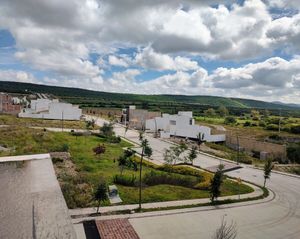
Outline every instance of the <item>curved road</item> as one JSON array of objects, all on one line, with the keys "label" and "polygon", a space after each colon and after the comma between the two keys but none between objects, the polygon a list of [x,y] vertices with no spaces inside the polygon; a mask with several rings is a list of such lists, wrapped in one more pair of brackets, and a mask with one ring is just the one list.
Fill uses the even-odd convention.
[{"label": "curved road", "polygon": [[[220,225],[223,216],[229,224],[233,220],[237,226],[238,238],[247,239],[259,238],[266,239],[300,239],[300,178],[292,177],[272,172],[271,179],[267,181],[267,187],[271,189],[275,194],[275,198],[269,202],[261,203],[255,203],[245,206],[239,206],[228,208],[215,208],[215,210],[190,212],[168,215],[161,215],[146,217],[131,218],[130,222],[141,238],[151,239],[168,238],[211,238],[215,231]],[[263,171],[244,165],[243,168],[227,173],[228,175],[241,178],[248,181],[261,185],[263,185]],[[146,135],[154,152],[153,158],[157,163],[162,162],[162,154],[165,148],[171,147],[170,143]],[[199,155],[194,163],[204,168],[220,164],[220,160],[204,155]],[[125,138],[138,143],[138,133],[133,130],[128,130]],[[124,128],[116,125],[115,130],[118,135],[124,136]],[[97,123],[100,125],[104,122],[98,118]]]}]

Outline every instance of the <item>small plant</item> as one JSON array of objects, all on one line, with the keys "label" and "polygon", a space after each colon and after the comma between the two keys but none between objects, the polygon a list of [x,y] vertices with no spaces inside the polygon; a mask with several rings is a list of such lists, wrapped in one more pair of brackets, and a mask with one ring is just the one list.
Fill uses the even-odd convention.
[{"label": "small plant", "polygon": [[237,237],[236,222],[235,224],[232,220],[231,224],[227,225],[227,223],[224,219],[224,216],[222,219],[221,225],[216,231],[212,239],[234,239]]},{"label": "small plant", "polygon": [[224,121],[224,124],[230,125],[231,124],[236,124],[237,121],[236,121],[235,117],[231,116],[227,116]]},{"label": "small plant", "polygon": [[102,202],[108,199],[107,193],[107,189],[106,182],[103,180],[101,180],[100,183],[99,183],[95,193],[94,198],[97,202],[98,201],[97,209],[97,213],[99,212],[99,208],[101,203]]},{"label": "small plant", "polygon": [[86,121],[86,129],[94,129],[95,125],[95,120],[94,119]]},{"label": "small plant", "polygon": [[220,164],[218,169],[217,171],[214,175],[213,179],[211,181],[210,191],[211,197],[211,202],[214,203],[217,198],[221,195],[221,186],[223,182],[223,171],[224,166]]},{"label": "small plant", "polygon": [[99,145],[94,148],[93,149],[93,153],[94,151],[95,155],[99,156],[104,153],[105,153],[106,149],[105,145],[104,144],[100,145],[99,143]]},{"label": "small plant", "polygon": [[192,146],[192,147],[189,153],[187,159],[188,157],[189,162],[193,165],[194,160],[197,158],[197,153],[198,155],[197,148],[196,146]]},{"label": "small plant", "polygon": [[266,162],[265,160],[264,171],[264,188],[266,184],[266,180],[270,178],[271,172],[274,166],[272,158],[267,158]]},{"label": "small plant", "polygon": [[104,137],[109,138],[113,136],[114,136],[113,125],[110,123],[104,123],[102,127],[100,127],[100,132]]},{"label": "small plant", "polygon": [[116,174],[115,176],[114,174],[113,181],[115,184],[119,184],[125,186],[135,186],[136,184],[136,177],[133,173],[131,176],[123,175]]}]

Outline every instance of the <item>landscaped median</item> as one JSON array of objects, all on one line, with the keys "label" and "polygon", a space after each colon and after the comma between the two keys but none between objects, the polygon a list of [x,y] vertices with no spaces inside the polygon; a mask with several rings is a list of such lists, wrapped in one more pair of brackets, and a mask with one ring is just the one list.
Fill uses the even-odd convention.
[{"label": "landscaped median", "polygon": [[[222,205],[234,203],[249,203],[252,201],[261,199],[258,203],[263,202],[267,200],[272,200],[269,198],[269,191],[265,188],[252,184],[244,182],[245,184],[253,189],[253,192],[241,195],[236,195],[220,197],[216,202],[212,204],[209,198],[196,199],[186,200],[170,201],[150,203],[143,203],[141,212],[149,212],[170,210],[181,209],[189,209],[194,210],[191,208]],[[110,218],[119,217],[124,214],[124,216],[130,214],[134,213],[137,208],[138,208],[138,204],[128,204],[130,205],[125,205],[109,206],[101,207],[97,215],[95,207],[85,208],[70,209],[69,212],[73,221],[73,222],[77,222],[94,218],[99,218],[99,216],[106,218]]]},{"label": "landscaped median", "polygon": [[[16,126],[11,126],[0,129],[1,138],[0,143],[14,149],[9,152],[5,152],[3,156],[28,154],[31,153],[44,153],[56,151],[62,152],[66,152],[63,157],[55,156],[53,160],[57,176],[59,181],[66,201],[69,208],[96,208],[97,202],[94,198],[95,191],[100,181],[105,180],[108,185],[116,184],[123,203],[120,207],[131,204],[130,208],[135,206],[138,202],[138,178],[139,158],[132,155],[131,162],[135,162],[135,166],[119,166],[119,160],[124,154],[124,147],[132,147],[129,143],[124,141],[114,142],[105,138],[98,134],[92,135],[63,132],[53,132]],[[167,207],[182,206],[182,201],[189,201],[185,206],[209,202],[210,192],[209,187],[213,174],[208,172],[184,166],[156,165],[148,161],[144,160],[142,179],[143,188],[142,193],[142,197],[143,209],[147,203],[158,203],[155,208],[162,206]],[[229,179],[225,179],[221,188],[221,194],[219,200],[223,198],[233,200],[238,198],[237,194],[241,193],[241,198],[249,197],[247,195],[253,196],[257,190],[247,184],[240,184]],[[100,155],[96,154],[94,149],[98,147],[105,149]],[[102,203],[101,207],[105,208],[111,204],[107,200]]]}]

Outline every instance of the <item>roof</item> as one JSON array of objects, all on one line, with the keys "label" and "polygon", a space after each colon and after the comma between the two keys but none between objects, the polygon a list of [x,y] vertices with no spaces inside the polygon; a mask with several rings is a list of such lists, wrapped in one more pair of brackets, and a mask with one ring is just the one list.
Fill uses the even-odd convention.
[{"label": "roof", "polygon": [[[0,190],[1,194],[0,201],[0,238],[77,238],[69,215],[68,210],[59,185],[55,175],[54,169],[49,155],[44,157],[39,155],[36,160],[29,160],[28,157],[24,157],[24,161],[13,161],[13,156],[9,162],[6,157],[5,163],[0,159]],[[17,160],[23,157],[16,157]],[[29,156],[33,158],[34,156]]]}]

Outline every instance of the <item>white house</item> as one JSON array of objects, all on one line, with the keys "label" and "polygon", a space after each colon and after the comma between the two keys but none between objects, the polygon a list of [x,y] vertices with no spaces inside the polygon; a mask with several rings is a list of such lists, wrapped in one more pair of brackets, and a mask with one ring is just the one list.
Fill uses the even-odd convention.
[{"label": "white house", "polygon": [[82,114],[82,110],[77,106],[73,106],[72,104],[59,102],[58,100],[40,99],[36,99],[38,100],[32,100],[30,104],[30,108],[25,108],[19,113],[19,117],[30,118],[55,119],[62,120],[80,120],[80,118]]},{"label": "white house", "polygon": [[211,128],[206,126],[195,125],[195,121],[194,121],[192,112],[178,112],[178,115],[163,114],[162,117],[156,117],[153,119],[146,120],[146,130],[154,132],[160,132],[160,137],[164,138],[168,138],[171,136],[175,136],[193,139],[197,139],[200,132],[203,136],[203,140],[210,142],[220,142],[225,141],[225,134],[211,134]]}]

